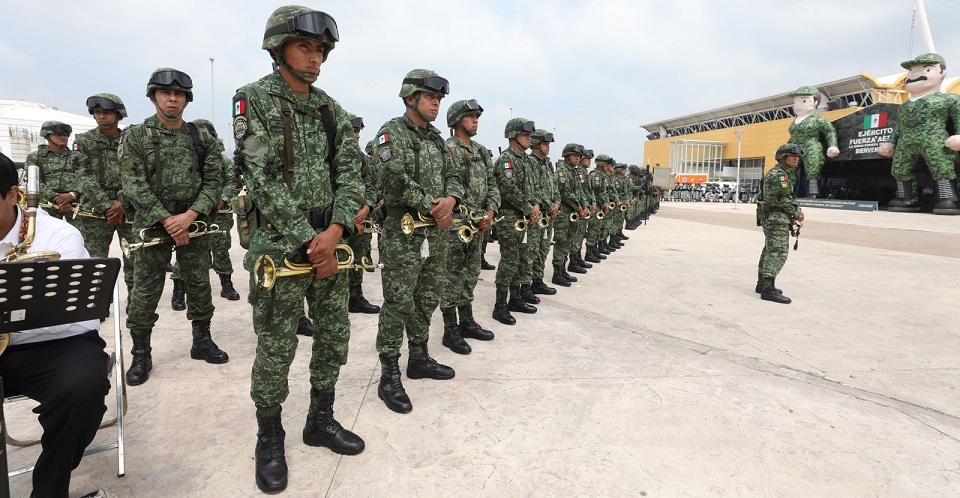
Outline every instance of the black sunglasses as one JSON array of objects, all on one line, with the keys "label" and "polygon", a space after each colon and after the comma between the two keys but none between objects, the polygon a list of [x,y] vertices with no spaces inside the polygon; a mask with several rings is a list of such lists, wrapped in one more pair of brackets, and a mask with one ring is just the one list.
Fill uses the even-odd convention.
[{"label": "black sunglasses", "polygon": [[175,83],[182,88],[187,89],[192,89],[193,83],[189,75],[177,70],[164,70],[153,74],[150,80],[150,83],[162,86],[170,86]]},{"label": "black sunglasses", "polygon": [[334,19],[329,15],[323,12],[315,11],[298,15],[282,24],[274,26],[266,30],[264,34],[264,39],[278,34],[291,33],[300,34],[318,38],[326,35],[335,42],[339,41],[339,35],[337,25]]},{"label": "black sunglasses", "polygon": [[449,83],[447,79],[437,76],[430,76],[423,78],[406,78],[403,80],[403,84],[410,84],[425,88],[433,92],[440,93],[445,95],[449,94]]}]

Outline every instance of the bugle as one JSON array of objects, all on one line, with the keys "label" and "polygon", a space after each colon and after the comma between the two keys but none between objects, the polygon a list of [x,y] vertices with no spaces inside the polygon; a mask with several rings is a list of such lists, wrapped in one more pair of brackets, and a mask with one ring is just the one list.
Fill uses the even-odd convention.
[{"label": "bugle", "polygon": [[[106,220],[107,218],[105,214],[99,214],[92,210],[84,210],[82,201],[77,204],[73,210],[72,218],[75,219],[79,216]],[[132,224],[132,221],[126,218],[123,223],[126,224]]]},{"label": "bugle", "polygon": [[578,214],[579,213],[570,213],[569,217],[569,221],[572,222],[577,222],[580,218]]},{"label": "bugle", "polygon": [[[278,266],[270,255],[262,255],[254,264],[254,281],[260,290],[270,291],[275,285],[277,278],[293,276],[313,274],[315,270],[311,264],[292,263],[288,258],[283,257],[283,266]],[[345,244],[339,244],[334,247],[337,258],[337,270],[383,269],[383,264],[373,264],[365,257],[361,258],[360,263],[356,263],[352,248]]]},{"label": "bugle", "polygon": [[[139,235],[141,242],[131,243],[125,239],[121,239],[120,244],[122,252],[125,257],[129,258],[132,253],[147,247],[168,243],[174,243],[173,239],[168,233],[158,237],[146,237],[147,233],[150,228],[140,230]],[[217,224],[210,224],[200,221],[193,222],[188,230],[188,238],[194,238],[209,235],[226,233],[226,230],[221,230]]]},{"label": "bugle", "polygon": [[[464,224],[457,228],[458,239],[464,243],[468,243],[472,240],[474,235],[480,231],[479,224],[484,220],[486,215],[478,215],[473,211],[469,211],[468,215]],[[491,219],[491,226],[503,220],[505,217]]]},{"label": "bugle", "polygon": [[[405,213],[401,218],[401,230],[404,235],[412,235],[416,229],[421,228],[437,227],[436,221],[434,218],[425,216],[418,212],[418,220],[414,220],[413,216],[409,213]],[[468,213],[465,207],[462,204],[458,207],[463,215],[467,215]]]},{"label": "bugle", "polygon": [[628,208],[627,208],[626,204],[621,204],[620,206],[620,210],[623,212],[627,211]]},{"label": "bugle", "polygon": [[597,221],[598,220],[603,220],[605,216],[603,211],[602,210],[598,210],[596,214]]},{"label": "bugle", "polygon": [[616,203],[612,201],[607,204],[608,209],[613,209],[616,207]]},{"label": "bugle", "polygon": [[382,226],[378,224],[374,221],[366,217],[363,222],[363,227],[364,233],[378,233],[378,234],[382,233]]}]

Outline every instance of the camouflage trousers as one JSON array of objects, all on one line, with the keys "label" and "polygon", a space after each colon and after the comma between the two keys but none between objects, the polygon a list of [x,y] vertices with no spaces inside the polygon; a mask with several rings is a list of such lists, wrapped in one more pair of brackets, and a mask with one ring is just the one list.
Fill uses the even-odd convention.
[{"label": "camouflage trousers", "polygon": [[405,332],[410,343],[423,344],[428,341],[431,316],[439,305],[446,280],[446,263],[448,248],[448,230],[418,229],[409,237],[401,232],[399,218],[389,216],[384,222],[380,249],[381,261],[384,265],[381,276],[384,301],[380,312],[376,345],[378,352],[390,356],[398,356]]},{"label": "camouflage trousers", "polygon": [[570,240],[569,244],[570,252],[575,252],[579,253],[583,245],[587,235],[588,227],[589,223],[596,220],[592,217],[588,220],[580,220],[572,225],[570,228]]},{"label": "camouflage trousers", "polygon": [[[366,257],[368,260],[371,259],[372,236],[369,232],[362,235],[353,234],[346,241],[353,251],[356,262],[359,263],[362,257]],[[363,275],[366,271],[349,271],[349,288],[361,287],[363,280]]]},{"label": "camouflage trousers", "polygon": [[498,225],[498,243],[500,251],[500,261],[497,266],[495,282],[498,286],[504,286],[508,287],[521,285],[522,276],[521,271],[526,255],[527,244],[523,243],[524,238],[529,230],[522,232],[518,232],[513,228],[514,222],[512,217],[508,217]]},{"label": "camouflage trousers", "polygon": [[[125,239],[132,243],[138,241],[134,239],[131,224],[112,225],[101,219],[86,217],[77,217],[81,228],[79,228],[84,240],[84,244],[89,254],[95,258],[105,258],[109,256],[109,250],[113,240],[114,232],[118,235],[120,239]],[[133,287],[134,274],[132,258],[123,257],[123,277],[128,294]]]},{"label": "camouflage trousers", "polygon": [[[214,234],[202,237],[206,240],[211,253],[208,257],[212,262],[212,266],[216,274],[221,275],[231,275],[234,270],[229,251],[232,246],[232,236],[230,232],[234,225],[233,214],[218,214],[216,220],[216,224],[218,228],[227,232],[223,234]],[[173,280],[182,280],[179,262],[179,260],[174,264],[174,268],[170,278]]]},{"label": "camouflage trousers", "polygon": [[609,218],[605,219],[605,236],[608,237],[618,233],[623,227],[624,216],[619,205],[611,209],[609,214]]},{"label": "camouflage trousers", "polygon": [[776,277],[783,267],[788,257],[789,241],[789,221],[785,221],[787,216],[779,213],[772,213],[764,223],[763,227],[765,242],[758,265],[758,274],[763,277]]},{"label": "camouflage trousers", "polygon": [[[586,238],[586,242],[588,246],[593,246],[598,244],[606,232],[605,231],[606,218],[603,220],[598,220],[595,215],[589,221]],[[601,208],[598,213],[603,211]]]},{"label": "camouflage trousers", "polygon": [[[165,267],[171,260],[171,244],[161,244],[144,248],[136,252],[134,270],[134,284],[128,305],[127,328],[133,333],[142,333],[151,331],[159,317],[156,311],[164,286],[165,278]],[[187,310],[186,315],[189,320],[210,320],[214,312],[211,295],[211,287],[209,278],[208,257],[209,252],[207,236],[190,239],[189,244],[176,248],[176,257],[184,277]]]},{"label": "camouflage trousers", "polygon": [[922,170],[924,163],[928,168],[934,181],[951,180],[957,178],[954,166],[958,153],[946,147],[943,139],[933,139],[928,143],[918,140],[914,141],[900,140],[895,149],[892,164],[891,173],[896,181],[912,181],[912,192],[908,193],[910,203],[916,203],[919,198],[919,179],[918,172]]},{"label": "camouflage trousers", "polygon": [[[253,293],[253,325],[257,338],[256,356],[252,366],[250,395],[258,409],[281,405],[289,394],[288,376],[298,345],[297,327],[306,299],[308,311],[316,330],[312,338],[312,347],[309,368],[311,388],[324,391],[334,388],[341,368],[347,361],[350,335],[350,325],[347,307],[347,272],[341,271],[322,280],[309,274],[278,278],[272,291],[257,291]],[[257,289],[252,273],[249,288]]]},{"label": "camouflage trousers", "polygon": [[468,243],[462,243],[457,236],[456,231],[452,230],[448,236],[448,255],[446,267],[446,283],[443,293],[440,308],[447,309],[469,305],[474,301],[474,290],[478,282],[481,271],[480,266],[483,246],[486,236],[486,232],[475,234],[474,238]]},{"label": "camouflage trousers", "polygon": [[554,250],[552,260],[552,266],[562,266],[566,265],[568,256],[573,250],[573,246],[578,232],[576,226],[584,222],[570,222],[569,219],[570,212],[561,210],[558,216],[554,221]]},{"label": "camouflage trousers", "polygon": [[526,248],[520,281],[521,285],[526,285],[530,284],[535,280],[543,278],[545,260],[551,246],[551,233],[552,229],[549,227],[545,230],[540,228],[536,223],[531,223],[527,225],[527,239]]}]

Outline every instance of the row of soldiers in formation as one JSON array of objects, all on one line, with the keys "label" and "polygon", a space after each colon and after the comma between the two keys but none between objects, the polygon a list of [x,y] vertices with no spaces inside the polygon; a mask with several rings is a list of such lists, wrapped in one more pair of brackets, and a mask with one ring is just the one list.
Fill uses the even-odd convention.
[{"label": "row of soldiers in formation", "polygon": [[756,203],[760,192],[760,185],[742,185],[738,188],[727,185],[721,186],[717,184],[678,184],[673,189],[663,192],[662,197],[663,201],[696,202],[734,202],[738,196],[740,202]]}]

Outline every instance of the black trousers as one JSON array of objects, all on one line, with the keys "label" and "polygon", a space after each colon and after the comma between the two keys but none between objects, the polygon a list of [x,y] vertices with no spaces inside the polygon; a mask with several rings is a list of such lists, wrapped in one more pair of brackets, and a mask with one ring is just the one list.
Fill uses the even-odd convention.
[{"label": "black trousers", "polygon": [[108,357],[104,351],[105,343],[94,330],[84,334],[58,340],[11,346],[0,356],[0,376],[3,380],[4,395],[24,395],[41,403],[34,411],[38,415],[43,431],[41,442],[42,451],[33,474],[33,497],[68,497],[71,472],[79,465],[85,449],[92,441],[107,409],[104,402],[110,388],[108,376]]}]

